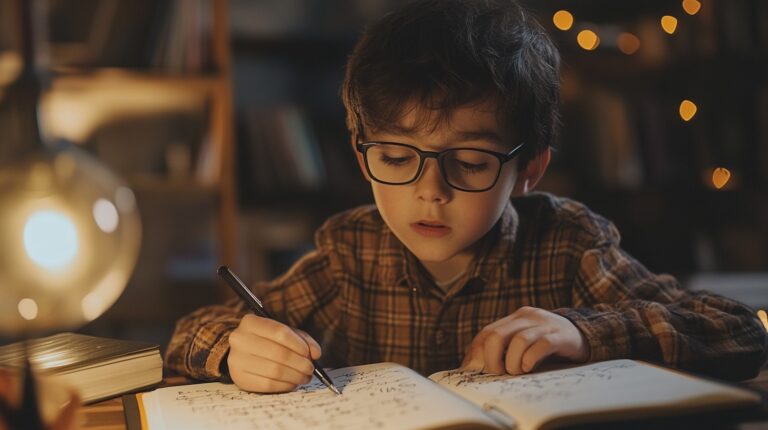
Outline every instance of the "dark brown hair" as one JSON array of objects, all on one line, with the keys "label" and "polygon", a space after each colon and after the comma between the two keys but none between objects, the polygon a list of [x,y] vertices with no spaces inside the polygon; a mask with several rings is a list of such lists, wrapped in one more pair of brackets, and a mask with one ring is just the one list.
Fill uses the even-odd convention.
[{"label": "dark brown hair", "polygon": [[488,100],[496,101],[498,108],[498,120],[502,129],[512,131],[519,141],[524,141],[528,144],[521,157],[520,166],[525,166],[532,157],[553,145],[559,126],[559,53],[541,26],[513,0],[416,0],[385,16],[364,31],[349,58],[342,88],[342,97],[347,113],[347,124],[354,137],[361,138],[361,127],[384,130],[395,125],[404,114],[404,106],[415,106],[429,113],[415,127],[436,126],[447,119],[454,108]]}]

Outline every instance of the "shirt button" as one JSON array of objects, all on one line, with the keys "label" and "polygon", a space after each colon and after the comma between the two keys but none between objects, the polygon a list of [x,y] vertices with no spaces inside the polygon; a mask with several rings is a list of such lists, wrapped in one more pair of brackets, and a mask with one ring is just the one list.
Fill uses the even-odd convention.
[{"label": "shirt button", "polygon": [[444,343],[446,339],[445,333],[442,329],[438,329],[435,334],[435,340],[436,344],[440,345]]}]

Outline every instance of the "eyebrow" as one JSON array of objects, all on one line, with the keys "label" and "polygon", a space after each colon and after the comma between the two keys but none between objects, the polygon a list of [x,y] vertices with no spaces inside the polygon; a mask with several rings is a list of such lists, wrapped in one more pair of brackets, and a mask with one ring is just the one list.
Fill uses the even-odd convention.
[{"label": "eyebrow", "polygon": [[[456,142],[475,141],[486,141],[493,144],[501,145],[503,144],[503,140],[499,133],[493,130],[474,130],[470,131],[459,131],[455,132]],[[409,136],[413,133],[412,129],[407,128],[396,125],[392,125],[385,129],[381,129],[380,132],[397,136]]]},{"label": "eyebrow", "polygon": [[496,131],[490,130],[477,130],[475,131],[462,131],[455,133],[458,137],[458,141],[471,141],[482,140],[487,141],[491,143],[498,144],[502,144],[503,141],[500,135]]}]

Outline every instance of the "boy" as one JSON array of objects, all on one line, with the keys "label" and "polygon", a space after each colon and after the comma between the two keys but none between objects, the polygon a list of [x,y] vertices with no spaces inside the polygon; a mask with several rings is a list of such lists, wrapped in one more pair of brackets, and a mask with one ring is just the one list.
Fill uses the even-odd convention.
[{"label": "boy", "polygon": [[[238,302],[204,308],[180,320],[166,356],[166,366],[198,379],[231,379],[245,391],[286,392],[311,379],[311,358],[323,356],[323,365],[334,367],[384,361],[400,362],[424,374],[460,366],[492,373],[526,374],[547,358],[584,362],[625,357],[644,359],[723,377],[742,378],[754,375],[766,356],[766,334],[752,310],[720,296],[686,293],[671,276],[653,274],[619,248],[619,235],[612,224],[575,201],[531,191],[546,170],[558,122],[559,54],[540,26],[510,0],[413,1],[366,30],[349,58],[342,92],[359,166],[372,188],[376,206],[353,209],[329,219],[316,233],[316,249],[303,257],[287,273],[258,290],[270,290],[261,299],[287,325],[253,316]],[[312,330],[314,337],[288,326]]]}]

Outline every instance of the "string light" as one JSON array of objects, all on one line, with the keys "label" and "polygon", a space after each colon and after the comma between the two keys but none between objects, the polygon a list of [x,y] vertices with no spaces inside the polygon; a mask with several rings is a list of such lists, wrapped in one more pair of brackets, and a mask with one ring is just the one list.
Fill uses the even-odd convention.
[{"label": "string light", "polygon": [[586,29],[579,32],[577,36],[577,42],[581,48],[590,51],[595,49],[599,46],[600,40],[597,34],[591,30]]},{"label": "string light", "polygon": [[627,55],[631,55],[638,51],[640,47],[640,39],[636,36],[630,33],[624,32],[618,35],[617,41],[617,45],[619,50],[623,53]]},{"label": "string light", "polygon": [[680,103],[679,110],[680,117],[686,122],[691,120],[695,115],[697,111],[697,105],[689,100],[685,99]]},{"label": "string light", "polygon": [[683,0],[682,2],[682,6],[685,12],[689,14],[690,15],[694,15],[699,11],[701,7],[701,3],[697,0]]},{"label": "string light", "polygon": [[731,176],[731,172],[727,169],[722,167],[719,167],[714,169],[712,176],[712,182],[714,186],[718,189],[722,188],[726,185],[729,180]]},{"label": "string light", "polygon": [[661,18],[661,24],[662,28],[665,32],[669,34],[673,34],[676,30],[678,22],[677,18],[670,15],[666,15]]},{"label": "string light", "polygon": [[572,27],[574,19],[572,14],[566,10],[558,10],[553,16],[553,22],[556,28],[563,31],[567,31]]}]

